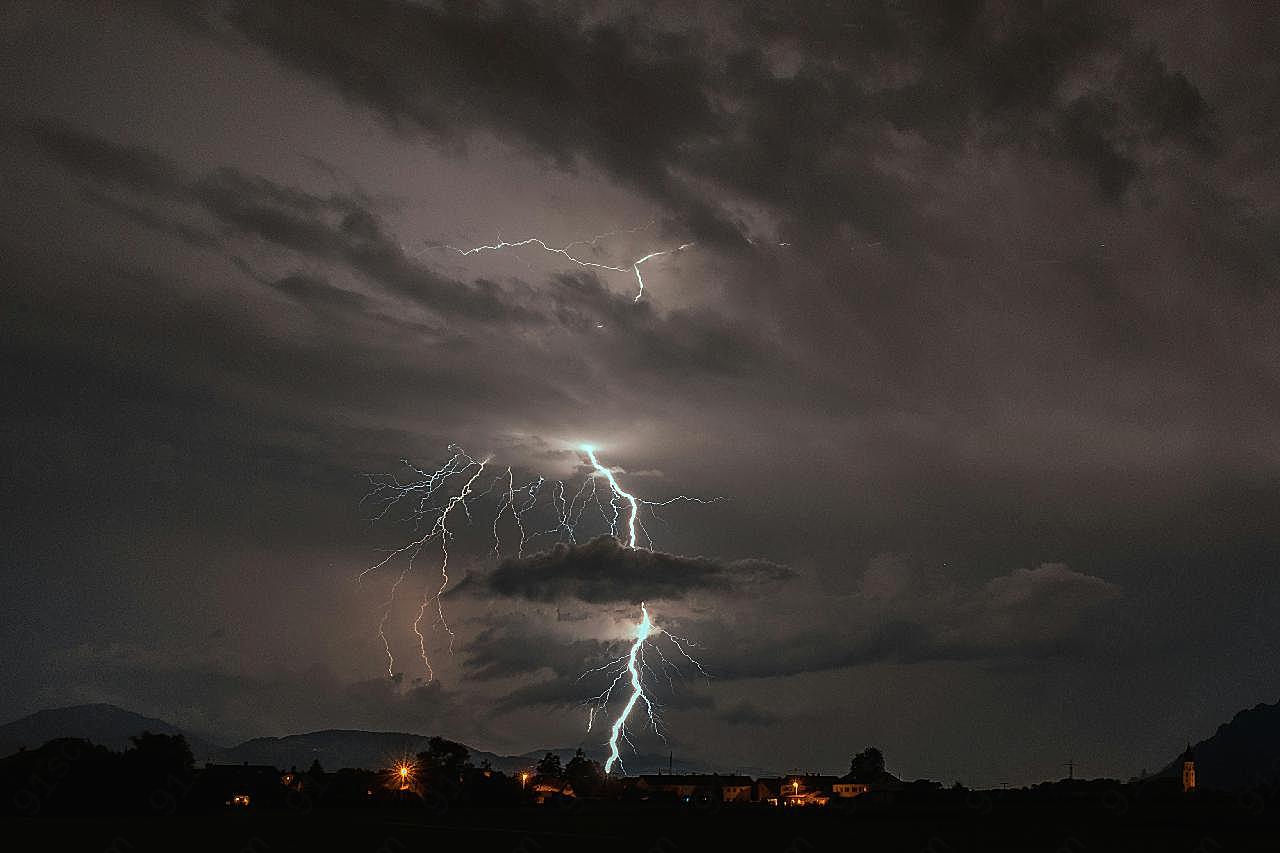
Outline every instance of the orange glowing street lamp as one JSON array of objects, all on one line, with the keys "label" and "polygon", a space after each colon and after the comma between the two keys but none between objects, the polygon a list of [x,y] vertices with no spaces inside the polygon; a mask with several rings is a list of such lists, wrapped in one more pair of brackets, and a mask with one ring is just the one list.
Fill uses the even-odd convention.
[{"label": "orange glowing street lamp", "polygon": [[399,764],[395,770],[400,782],[400,790],[407,790],[409,786],[412,773],[412,768],[406,764]]},{"label": "orange glowing street lamp", "polygon": [[527,782],[529,778],[529,774],[526,770],[520,774],[522,788],[527,787]]}]

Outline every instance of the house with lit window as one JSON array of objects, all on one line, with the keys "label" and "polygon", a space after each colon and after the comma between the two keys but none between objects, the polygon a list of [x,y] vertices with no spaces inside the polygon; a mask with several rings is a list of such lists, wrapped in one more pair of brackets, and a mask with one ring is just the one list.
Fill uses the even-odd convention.
[{"label": "house with lit window", "polygon": [[858,777],[851,773],[844,776],[832,784],[832,793],[836,798],[845,799],[856,797],[869,792],[871,787],[866,781],[859,781]]},{"label": "house with lit window", "polygon": [[748,776],[710,774],[642,774],[631,783],[632,791],[645,799],[663,799],[684,802],[702,802],[718,800],[724,802],[751,802],[754,789],[753,781]]},{"label": "house with lit window", "polygon": [[781,805],[792,807],[826,805],[832,798],[834,785],[839,781],[838,777],[814,774],[794,774],[784,779],[779,792],[779,801]]},{"label": "house with lit window", "polygon": [[771,805],[780,805],[781,788],[784,782],[783,778],[761,778],[756,780],[753,798],[755,802]]},{"label": "house with lit window", "polygon": [[755,786],[753,780],[746,776],[725,776],[719,778],[721,798],[724,803],[752,803]]}]

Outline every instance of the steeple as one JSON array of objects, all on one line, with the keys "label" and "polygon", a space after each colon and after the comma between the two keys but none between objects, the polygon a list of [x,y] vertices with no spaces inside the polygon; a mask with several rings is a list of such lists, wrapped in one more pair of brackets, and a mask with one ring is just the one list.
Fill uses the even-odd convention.
[{"label": "steeple", "polygon": [[1194,755],[1189,742],[1186,749],[1181,758],[1182,764],[1182,783],[1184,793],[1193,791],[1196,787],[1196,773]]}]

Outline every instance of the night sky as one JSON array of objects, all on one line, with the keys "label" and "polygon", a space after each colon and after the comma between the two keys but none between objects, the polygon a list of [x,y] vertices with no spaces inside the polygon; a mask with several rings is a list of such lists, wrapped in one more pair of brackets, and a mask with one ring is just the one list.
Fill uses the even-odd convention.
[{"label": "night sky", "polygon": [[[1280,28],[1266,3],[985,2],[475,4],[402,0],[85,3],[29,0],[0,9],[1,388],[0,719],[78,702],[110,702],[227,740],[329,727],[422,731],[500,752],[602,743],[586,731],[579,671],[625,647],[642,599],[672,632],[695,639],[711,679],[663,685],[671,750],[716,767],[844,769],[851,754],[874,743],[899,775],[990,785],[1078,774],[1127,776],[1159,767],[1242,708],[1280,698],[1280,296],[1280,179]],[[425,683],[407,622],[438,566],[422,562],[387,625],[400,676],[389,678],[376,624],[396,570],[355,578],[412,531],[369,521],[364,474],[441,465],[454,442],[516,478],[583,479],[585,441],[639,495],[722,497],[717,503],[671,506],[649,527],[658,553],[622,550],[584,528],[580,546],[500,564],[492,551],[492,496],[457,526],[446,605],[456,641],[428,632],[438,678]],[[616,231],[580,255],[613,266],[692,241],[692,248],[645,263],[642,300],[633,275],[578,266],[532,247],[466,256],[447,249],[537,236],[555,247]],[[666,751],[650,733],[637,735],[643,751]]]}]

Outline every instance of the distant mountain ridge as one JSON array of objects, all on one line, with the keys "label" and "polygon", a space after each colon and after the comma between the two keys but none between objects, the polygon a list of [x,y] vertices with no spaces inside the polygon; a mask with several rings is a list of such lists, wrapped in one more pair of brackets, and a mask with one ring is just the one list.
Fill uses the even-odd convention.
[{"label": "distant mountain ridge", "polygon": [[163,720],[144,716],[109,704],[99,703],[44,710],[0,726],[0,756],[7,756],[23,748],[34,749],[55,738],[62,737],[82,738],[118,751],[130,746],[130,738],[144,731],[161,734],[183,734],[196,755],[216,753],[220,748],[206,739],[183,730]]},{"label": "distant mountain ridge", "polygon": [[[379,768],[426,749],[428,737],[422,734],[333,729],[276,737],[258,737],[228,748],[160,719],[145,716],[108,704],[89,704],[40,711],[0,726],[0,758],[25,748],[34,749],[60,736],[82,738],[115,750],[127,749],[131,737],[143,732],[185,735],[198,762],[266,764],[282,768],[308,766],[316,759],[330,771],[346,767]],[[1280,702],[1240,711],[1211,737],[1193,745],[1199,784],[1204,788],[1236,789],[1280,782]],[[518,755],[501,755],[469,747],[473,763],[488,761],[494,769],[512,773],[532,766],[548,752],[555,752],[564,764],[576,753],[574,748],[537,749]],[[719,766],[696,759],[676,759],[669,766],[675,772],[739,772],[758,777],[779,775],[776,771],[758,767]],[[649,754],[624,758],[626,770],[632,774],[667,771],[669,756]],[[1157,775],[1177,777],[1182,767],[1177,758]],[[598,762],[606,758],[603,748],[583,750]]]},{"label": "distant mountain ridge", "polygon": [[[389,766],[402,757],[410,757],[428,748],[428,736],[402,732],[379,732],[334,729],[276,737],[255,738],[221,752],[217,759],[225,763],[269,764],[285,768],[290,767],[305,768],[316,759],[327,769],[350,767],[376,768]],[[556,753],[564,764],[577,752],[576,748],[561,748],[534,750],[517,755],[504,755],[468,747],[472,762],[477,765],[487,761],[493,769],[511,773],[530,768],[550,752]],[[668,769],[669,756],[650,754],[623,758],[628,772],[655,772]],[[671,759],[670,764],[675,772],[693,772],[704,768],[699,764]],[[589,757],[602,762],[607,754],[603,749],[583,749]]]},{"label": "distant mountain ridge", "polygon": [[[1250,709],[1240,711],[1228,722],[1221,725],[1213,736],[1194,745],[1192,749],[1196,767],[1197,782],[1200,787],[1219,789],[1243,789],[1267,784],[1274,785],[1280,780],[1280,702],[1273,704],[1259,704]],[[1181,761],[1179,756],[1158,775],[1178,775],[1181,771]]]},{"label": "distant mountain ridge", "polygon": [[[94,704],[46,710],[0,726],[0,758],[24,748],[32,749],[58,737],[80,737],[119,751],[128,747],[130,737],[145,731],[186,736],[198,763],[255,764],[304,769],[317,760],[328,771],[348,767],[378,769],[427,749],[428,736],[414,733],[332,729],[275,737],[259,737],[225,748],[162,720],[143,716],[108,704]],[[653,773],[670,769],[683,773],[715,770],[763,775],[777,775],[760,768],[718,768],[701,761],[649,754],[623,758],[627,773]],[[576,748],[539,749],[516,755],[502,755],[469,747],[472,762],[478,765],[486,761],[496,770],[511,773],[534,766],[547,752],[555,752],[565,764],[575,754]],[[589,757],[602,762],[606,756],[604,749],[583,749]]]}]

